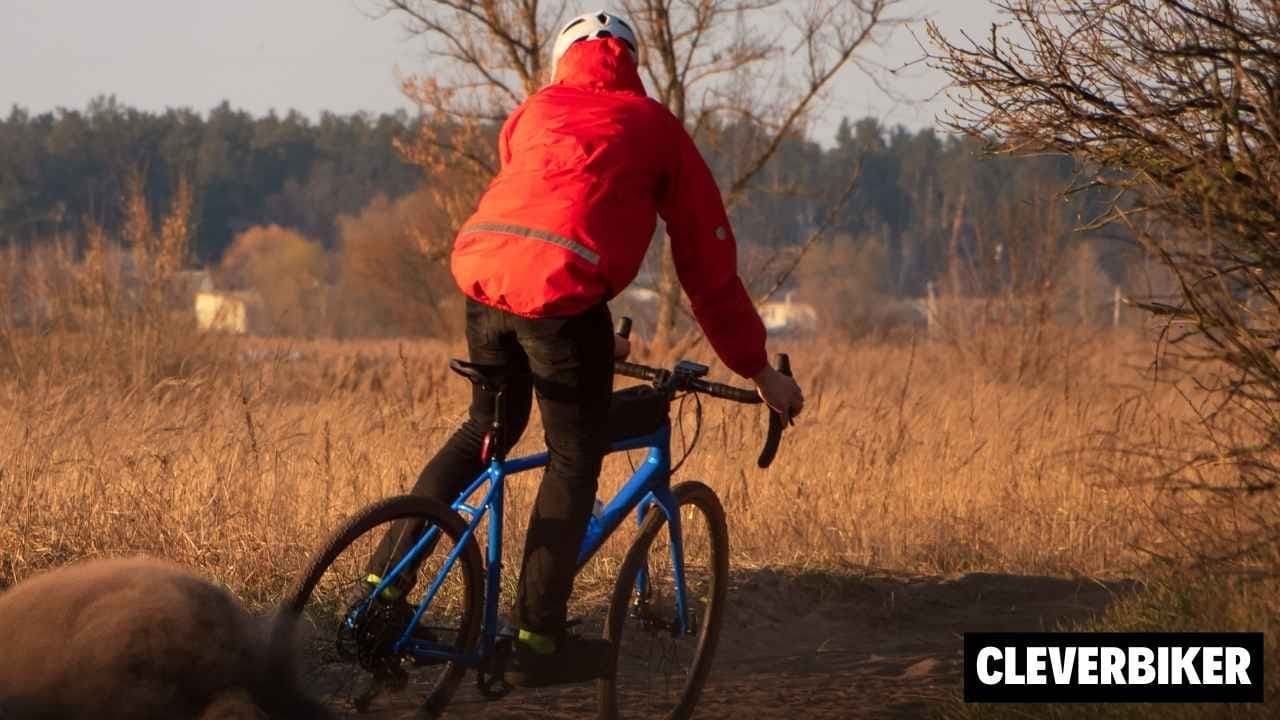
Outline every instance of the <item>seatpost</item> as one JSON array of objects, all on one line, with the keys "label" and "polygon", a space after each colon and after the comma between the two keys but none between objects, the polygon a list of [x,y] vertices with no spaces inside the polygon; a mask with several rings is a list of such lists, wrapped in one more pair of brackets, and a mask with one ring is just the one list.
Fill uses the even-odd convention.
[{"label": "seatpost", "polygon": [[495,393],[493,418],[490,429],[485,435],[481,450],[481,459],[483,463],[488,463],[495,458],[501,460],[499,456],[499,448],[502,434],[503,397],[504,393],[500,388]]}]

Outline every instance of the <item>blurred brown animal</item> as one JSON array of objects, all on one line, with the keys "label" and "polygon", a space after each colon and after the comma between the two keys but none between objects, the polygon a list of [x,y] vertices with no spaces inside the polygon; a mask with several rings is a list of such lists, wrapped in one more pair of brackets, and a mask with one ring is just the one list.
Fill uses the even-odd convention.
[{"label": "blurred brown animal", "polygon": [[327,717],[327,712],[295,690],[288,659],[267,652],[272,620],[252,617],[231,593],[175,565],[143,558],[79,562],[36,576],[0,594],[0,720],[68,720],[93,717],[103,720],[183,719],[200,720],[308,720]]}]

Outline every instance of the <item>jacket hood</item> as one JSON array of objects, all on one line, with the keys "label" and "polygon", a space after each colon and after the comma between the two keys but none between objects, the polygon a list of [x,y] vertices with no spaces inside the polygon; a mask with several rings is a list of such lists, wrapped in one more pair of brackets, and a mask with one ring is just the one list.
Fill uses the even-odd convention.
[{"label": "jacket hood", "polygon": [[625,43],[617,38],[604,38],[578,42],[572,45],[559,60],[553,84],[606,90],[634,92],[642,95],[646,94],[636,63]]}]

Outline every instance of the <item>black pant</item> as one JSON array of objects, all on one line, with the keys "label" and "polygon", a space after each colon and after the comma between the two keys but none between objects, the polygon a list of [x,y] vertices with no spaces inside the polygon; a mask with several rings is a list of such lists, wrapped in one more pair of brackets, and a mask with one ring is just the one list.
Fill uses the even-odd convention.
[{"label": "black pant", "polygon": [[[466,305],[469,354],[473,363],[505,367],[511,377],[503,396],[504,453],[516,443],[528,423],[534,391],[538,398],[550,459],[530,519],[514,613],[520,628],[554,635],[563,630],[580,546],[595,499],[602,460],[608,448],[607,424],[612,386],[614,340],[609,311],[604,304],[575,317],[526,319],[469,300]],[[481,459],[482,439],[493,423],[494,394],[474,387],[469,417],[422,470],[412,493],[451,502],[485,469]],[[391,566],[388,560],[407,550],[415,533],[392,531],[385,537],[370,564],[371,571]]]}]

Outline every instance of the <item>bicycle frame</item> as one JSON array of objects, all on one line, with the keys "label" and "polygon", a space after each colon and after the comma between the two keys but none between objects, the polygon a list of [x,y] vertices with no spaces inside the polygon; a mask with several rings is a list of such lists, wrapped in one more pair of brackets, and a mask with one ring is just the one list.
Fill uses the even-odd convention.
[{"label": "bicycle frame", "polygon": [[[495,459],[452,504],[452,508],[470,517],[465,530],[416,608],[415,614],[394,647],[397,652],[407,650],[418,658],[450,660],[471,668],[477,666],[491,656],[499,633],[498,608],[502,567],[503,523],[505,481],[508,476],[544,467],[550,462],[548,452],[510,460]],[[646,459],[606,505],[599,519],[591,517],[577,560],[579,571],[634,509],[638,523],[651,504],[656,504],[666,516],[669,530],[678,627],[681,634],[689,633],[684,578],[682,536],[676,500],[670,489],[670,424],[649,435],[627,439],[613,444],[609,453],[648,448]],[[488,515],[488,534],[484,604],[480,649],[478,654],[461,654],[448,647],[414,639],[411,635],[466,543],[478,533],[480,523]],[[376,597],[425,551],[440,530],[433,525],[415,544],[374,589],[370,597]],[[643,593],[648,582],[647,568],[643,567],[635,581]],[[478,506],[466,502],[487,483],[488,488]]]}]

